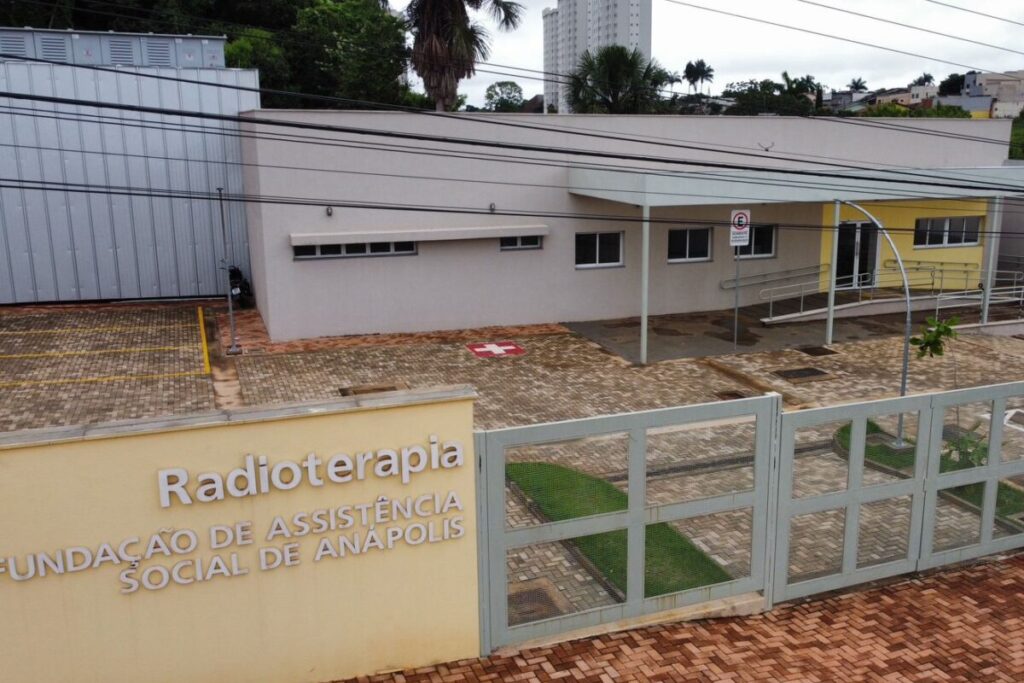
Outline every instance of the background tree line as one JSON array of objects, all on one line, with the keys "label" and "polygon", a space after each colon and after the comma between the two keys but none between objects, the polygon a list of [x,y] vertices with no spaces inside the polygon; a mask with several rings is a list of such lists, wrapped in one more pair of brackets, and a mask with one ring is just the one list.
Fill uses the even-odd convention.
[{"label": "background tree line", "polygon": [[[0,1],[0,25],[83,30],[226,35],[229,40],[226,50],[227,66],[260,69],[262,87],[351,100],[346,104],[276,95],[262,97],[264,107],[375,106],[379,104],[452,109],[459,106],[458,82],[474,73],[476,63],[489,56],[489,34],[474,15],[485,10],[502,30],[513,30],[519,23],[523,6],[510,0],[412,0],[403,16],[391,13],[386,0],[116,0],[58,0],[54,2]],[[410,65],[423,80],[426,94],[413,91],[405,78]]]}]

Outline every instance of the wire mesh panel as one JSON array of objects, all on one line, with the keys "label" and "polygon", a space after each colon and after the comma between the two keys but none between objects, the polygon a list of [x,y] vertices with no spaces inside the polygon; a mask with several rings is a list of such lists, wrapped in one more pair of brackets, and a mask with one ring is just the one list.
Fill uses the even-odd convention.
[{"label": "wire mesh panel", "polygon": [[505,452],[506,528],[524,527],[626,510],[628,506],[628,471],[629,433],[613,433],[547,443],[509,447]]},{"label": "wire mesh panel", "polygon": [[919,526],[924,504],[924,459],[928,444],[920,439],[921,427],[931,419],[929,398],[912,397],[783,414],[780,444],[779,505],[773,594],[776,600],[790,599],[910,571],[916,567],[920,538]]},{"label": "wire mesh panel", "polygon": [[1019,412],[1024,404],[1024,383],[1016,383],[962,390],[933,396],[934,411],[943,416],[941,423],[933,423],[930,438],[934,444],[923,535],[921,568],[929,568],[1024,546],[1024,435]]},{"label": "wire mesh panel", "polygon": [[661,505],[697,500],[726,494],[752,491],[754,487],[755,454],[757,421],[755,416],[749,415],[729,419],[663,427],[647,430],[646,439],[646,495],[648,505]]},{"label": "wire mesh panel", "polygon": [[508,576],[507,594],[508,606],[508,625],[513,626],[554,618],[601,607],[611,606],[625,601],[626,579],[626,531],[620,530],[551,542],[534,544],[508,549],[507,554]]},{"label": "wire mesh panel", "polygon": [[912,508],[913,500],[912,496],[901,496],[863,504],[859,508],[859,526],[857,553],[857,569],[907,559],[910,547]]},{"label": "wire mesh panel", "polygon": [[485,558],[481,566],[487,608],[485,648],[527,640],[764,588],[769,459],[779,397],[772,396],[491,431],[477,437],[482,459]]}]

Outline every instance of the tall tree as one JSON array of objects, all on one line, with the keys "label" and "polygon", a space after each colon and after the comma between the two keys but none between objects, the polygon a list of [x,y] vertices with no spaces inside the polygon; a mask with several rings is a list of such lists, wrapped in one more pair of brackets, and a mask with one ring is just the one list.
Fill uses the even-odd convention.
[{"label": "tall tree", "polygon": [[695,77],[701,88],[705,82],[710,83],[714,81],[714,69],[702,59],[698,59],[694,64]]},{"label": "tall tree", "polygon": [[853,78],[847,86],[848,89],[854,92],[863,92],[867,90],[867,85],[863,78],[857,77]]},{"label": "tall tree", "polygon": [[474,75],[476,62],[487,59],[489,52],[489,38],[486,29],[471,17],[470,11],[487,10],[501,30],[513,30],[519,25],[523,9],[522,5],[512,0],[411,0],[406,10],[413,37],[412,64],[422,79],[428,95],[433,98],[439,111],[443,111],[456,101],[458,81]]},{"label": "tall tree", "polygon": [[498,112],[517,112],[523,109],[524,98],[522,88],[516,83],[512,81],[500,81],[488,86],[485,95],[485,109]]},{"label": "tall tree", "polygon": [[922,75],[913,80],[910,84],[910,87],[919,86],[925,86],[934,84],[934,79],[933,75],[926,72],[925,71]]},{"label": "tall tree", "polygon": [[599,49],[596,54],[586,50],[581,57],[578,67],[569,77],[569,104],[573,112],[584,113],[634,114],[657,112],[662,104],[661,90],[672,82],[677,82],[678,78],[661,67],[653,60],[649,60],[637,49],[630,50],[620,45],[611,45]]},{"label": "tall tree", "polygon": [[404,86],[402,79],[408,64],[404,22],[382,9],[378,0],[318,0],[316,4],[299,11],[289,46],[290,60],[295,79],[304,92],[345,98],[373,103],[396,104],[402,102]]},{"label": "tall tree", "polygon": [[696,65],[692,61],[688,61],[684,68],[683,76],[684,80],[688,83],[691,90],[695,91],[699,77]]}]

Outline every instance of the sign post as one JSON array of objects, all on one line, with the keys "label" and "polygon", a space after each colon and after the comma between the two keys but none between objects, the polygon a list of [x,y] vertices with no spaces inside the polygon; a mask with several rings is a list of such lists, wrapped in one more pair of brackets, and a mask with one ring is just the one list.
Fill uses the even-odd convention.
[{"label": "sign post", "polygon": [[737,247],[746,247],[750,245],[750,223],[751,213],[749,209],[732,210],[730,224],[730,245],[734,250],[735,273],[734,278],[734,315],[733,346],[734,354],[738,348],[738,334],[739,318],[738,314],[739,304],[739,277],[740,273],[739,266],[740,259],[739,254],[736,250]]}]

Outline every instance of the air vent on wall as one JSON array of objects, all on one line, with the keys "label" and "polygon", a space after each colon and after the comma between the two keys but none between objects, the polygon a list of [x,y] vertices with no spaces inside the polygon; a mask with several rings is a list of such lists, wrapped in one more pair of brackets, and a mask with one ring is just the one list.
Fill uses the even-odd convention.
[{"label": "air vent on wall", "polygon": [[28,57],[28,51],[26,37],[21,35],[0,35],[0,52],[7,54],[23,57]]},{"label": "air vent on wall", "polygon": [[171,45],[169,42],[150,39],[145,39],[146,62],[150,66],[172,66],[171,49]]},{"label": "air vent on wall", "polygon": [[113,64],[122,65],[130,65],[135,63],[135,57],[131,39],[119,39],[111,38],[109,42],[110,57]]},{"label": "air vent on wall", "polygon": [[64,36],[39,36],[39,41],[40,55],[43,59],[55,61],[68,61],[67,47],[67,43]]}]

